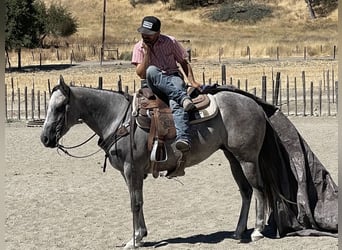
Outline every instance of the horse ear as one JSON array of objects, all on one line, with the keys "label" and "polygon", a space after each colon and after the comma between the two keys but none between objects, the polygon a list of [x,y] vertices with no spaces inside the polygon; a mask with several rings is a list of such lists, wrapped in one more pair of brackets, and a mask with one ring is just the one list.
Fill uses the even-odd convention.
[{"label": "horse ear", "polygon": [[68,97],[69,97],[70,93],[70,88],[65,82],[63,77],[62,76],[61,74],[60,76],[59,83],[60,89],[65,96]]}]

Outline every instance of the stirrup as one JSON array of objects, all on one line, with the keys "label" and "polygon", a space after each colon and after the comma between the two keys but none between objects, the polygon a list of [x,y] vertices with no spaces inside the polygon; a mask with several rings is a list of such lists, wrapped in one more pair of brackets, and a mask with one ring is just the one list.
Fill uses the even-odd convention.
[{"label": "stirrup", "polygon": [[[155,140],[153,144],[153,146],[151,151],[150,160],[153,162],[166,162],[168,159],[167,150],[165,144],[166,143],[162,143],[162,146],[164,147],[159,147],[159,143],[158,140]],[[160,154],[157,156],[158,153],[162,153]],[[160,158],[162,159],[159,159]]]}]

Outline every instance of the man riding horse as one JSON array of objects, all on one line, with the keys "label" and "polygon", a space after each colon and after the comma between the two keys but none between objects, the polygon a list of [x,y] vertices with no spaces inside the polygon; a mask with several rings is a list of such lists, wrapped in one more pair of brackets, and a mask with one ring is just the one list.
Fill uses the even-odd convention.
[{"label": "man riding horse", "polygon": [[[164,35],[160,33],[161,22],[157,17],[151,16],[147,16],[143,18],[141,26],[137,31],[141,33],[142,39],[134,46],[132,58],[132,64],[136,66],[136,73],[142,79],[146,79],[147,84],[157,96],[169,104],[173,114],[176,130],[176,148],[183,152],[189,151],[191,147],[191,139],[189,129],[189,119],[188,112],[195,107],[186,91],[186,85],[184,81],[184,76],[185,75],[192,87],[200,89],[200,85],[194,78],[192,69],[187,60],[187,52],[174,37]],[[180,71],[177,65],[178,62],[181,65],[184,75]]]}]

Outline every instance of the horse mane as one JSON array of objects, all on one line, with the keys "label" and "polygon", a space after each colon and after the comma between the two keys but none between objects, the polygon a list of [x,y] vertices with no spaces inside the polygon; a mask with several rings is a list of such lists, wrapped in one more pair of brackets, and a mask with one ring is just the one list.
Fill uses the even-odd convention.
[{"label": "horse mane", "polygon": [[[106,89],[101,89],[95,88],[84,86],[74,86],[70,85],[71,88],[79,88],[88,89],[96,91],[102,91],[111,93],[120,94],[124,96],[129,102],[132,102],[133,98],[133,96],[128,93],[122,91],[118,91]],[[61,86],[59,85],[55,85],[57,86],[54,86],[51,93],[53,93],[61,88]]]}]

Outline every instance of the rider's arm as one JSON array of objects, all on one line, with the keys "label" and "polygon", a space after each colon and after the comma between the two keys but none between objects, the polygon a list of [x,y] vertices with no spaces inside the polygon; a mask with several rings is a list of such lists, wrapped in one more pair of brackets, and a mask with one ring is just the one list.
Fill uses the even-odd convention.
[{"label": "rider's arm", "polygon": [[190,65],[186,59],[184,59],[184,60],[180,62],[181,68],[182,66],[183,71],[186,76],[192,87],[199,89],[200,89],[201,84],[196,81],[194,77],[191,65]]},{"label": "rider's arm", "polygon": [[150,48],[143,43],[141,44],[135,45],[140,47],[138,48],[134,47],[132,63],[133,64],[136,66],[136,74],[142,79],[146,79],[146,70],[148,67],[150,63],[150,52],[151,54]]}]

